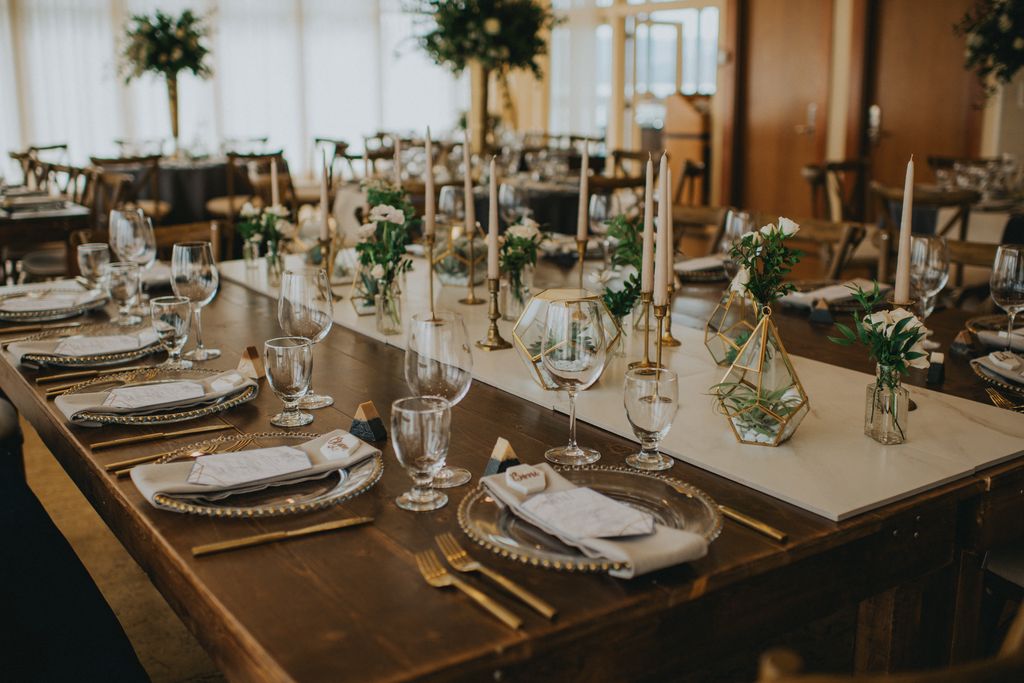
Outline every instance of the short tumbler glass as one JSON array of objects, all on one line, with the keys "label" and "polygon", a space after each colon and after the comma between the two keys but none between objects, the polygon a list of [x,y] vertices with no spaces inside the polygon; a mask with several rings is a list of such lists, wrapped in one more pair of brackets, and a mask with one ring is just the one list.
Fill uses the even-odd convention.
[{"label": "short tumbler glass", "polygon": [[313,421],[313,415],[299,411],[299,400],[309,392],[311,383],[312,365],[312,344],[308,339],[301,337],[281,337],[266,341],[264,345],[265,368],[269,385],[274,392],[284,403],[284,411],[273,416],[270,421],[272,425],[280,427],[294,427],[306,425]]}]

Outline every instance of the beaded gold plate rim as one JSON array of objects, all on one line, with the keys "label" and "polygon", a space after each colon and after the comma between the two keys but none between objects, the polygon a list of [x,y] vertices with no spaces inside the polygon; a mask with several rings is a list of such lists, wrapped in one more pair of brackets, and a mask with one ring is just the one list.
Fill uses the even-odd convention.
[{"label": "beaded gold plate rim", "polygon": [[[378,453],[370,459],[355,465],[351,469],[373,467],[353,489],[345,489],[345,484],[353,479],[351,473],[335,488],[313,501],[288,505],[269,505],[248,507],[216,506],[181,501],[161,494],[154,496],[154,501],[177,512],[217,518],[248,518],[281,516],[319,510],[351,500],[372,488],[382,476],[384,465],[383,456]],[[175,450],[154,462],[159,463],[167,462],[199,447],[213,443],[236,442],[245,438],[267,439],[291,438],[305,440],[316,438],[321,434],[302,432],[260,432],[256,433],[227,435],[194,443]]]},{"label": "beaded gold plate rim", "polygon": [[[76,368],[89,367],[100,367],[138,360],[162,351],[162,347],[159,341],[142,348],[114,353],[73,356],[39,353],[27,353],[22,356],[22,360],[44,367]],[[151,328],[150,324],[141,324],[128,327],[122,327],[110,322],[85,324],[73,330],[73,335],[99,336],[108,330],[112,333],[130,333]],[[28,336],[25,341],[39,341],[63,336],[69,331],[66,327],[44,331]]]},{"label": "beaded gold plate rim", "polygon": [[[464,533],[476,544],[500,556],[520,563],[551,570],[581,573],[601,573],[620,570],[628,568],[630,564],[595,558],[581,558],[568,561],[549,559],[523,554],[512,549],[492,542],[475,531],[468,518],[470,506],[488,493],[480,483],[476,487],[465,495],[460,503],[457,513],[458,524]],[[710,511],[713,521],[712,527],[703,535],[709,544],[720,536],[723,526],[723,520],[717,505],[709,495],[700,489],[677,478],[655,472],[645,472],[624,466],[610,465],[609,466],[554,467],[555,471],[561,472],[582,471],[595,471],[618,472],[662,481],[667,483],[681,495],[699,499]]]},{"label": "beaded gold plate rim", "polygon": [[981,379],[986,382],[1002,389],[1010,391],[1020,395],[1024,395],[1024,386],[1011,384],[987,375],[984,371],[980,369],[977,363],[970,362],[969,364],[973,372]]},{"label": "beaded gold plate rim", "polygon": [[[89,311],[105,306],[109,302],[110,298],[106,296],[100,299],[84,304],[63,309],[51,309],[40,311],[6,311],[0,310],[0,321],[20,322],[27,321],[33,321],[44,322],[75,317]],[[21,298],[29,292],[15,292],[7,294],[0,295],[0,302],[14,298]],[[60,293],[79,294],[84,293],[80,290],[72,290],[56,288],[52,291]]]}]

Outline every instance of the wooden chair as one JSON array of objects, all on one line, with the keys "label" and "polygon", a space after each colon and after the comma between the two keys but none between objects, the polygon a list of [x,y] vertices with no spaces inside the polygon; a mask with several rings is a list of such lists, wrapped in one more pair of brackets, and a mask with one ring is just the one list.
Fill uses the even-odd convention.
[{"label": "wooden chair", "polygon": [[706,175],[706,166],[704,163],[686,159],[683,165],[682,171],[676,185],[673,195],[673,201],[674,205],[681,205],[681,200],[684,194],[688,194],[687,205],[691,206],[695,205],[697,198],[696,193],[698,179],[703,184],[707,182]]},{"label": "wooden chair", "polygon": [[1024,605],[1018,612],[997,655],[988,659],[928,672],[913,672],[890,674],[828,675],[800,675],[802,663],[798,655],[788,650],[770,650],[761,655],[758,683],[988,683],[1020,683],[1024,678]]},{"label": "wooden chair", "polygon": [[808,164],[803,167],[802,174],[810,187],[813,218],[837,221],[864,220],[867,203],[867,182],[868,164],[866,159],[855,159],[819,164]]},{"label": "wooden chair", "polygon": [[613,174],[618,177],[641,176],[646,177],[646,164],[649,158],[653,159],[654,179],[656,188],[660,166],[658,162],[661,156],[661,151],[653,152],[616,149],[611,152]]},{"label": "wooden chair", "polygon": [[56,143],[44,145],[31,145],[27,148],[27,152],[36,158],[42,161],[48,161],[58,163],[66,163],[69,158],[69,145],[66,143]]},{"label": "wooden chair", "polygon": [[48,179],[47,168],[46,163],[41,161],[29,150],[21,152],[13,151],[9,153],[10,158],[17,162],[22,173],[23,178],[26,185],[31,188],[46,189],[46,183]]},{"label": "wooden chair", "polygon": [[710,206],[692,206],[674,205],[672,209],[673,227],[673,234],[677,242],[685,235],[704,237],[709,241],[709,253],[717,253],[725,231],[725,219],[730,207]]},{"label": "wooden chair", "polygon": [[173,245],[177,243],[195,241],[210,241],[215,261],[219,261],[222,250],[221,239],[221,225],[218,220],[161,226],[154,231],[156,242],[158,259],[170,260]]},{"label": "wooden chair", "polygon": [[[282,150],[269,153],[252,154],[229,152],[227,156],[227,196],[215,197],[207,201],[205,207],[208,213],[226,221],[224,238],[231,254],[234,237],[234,224],[242,207],[248,202],[256,206],[268,206],[271,200],[270,175],[270,161],[276,159],[281,187],[281,200],[290,210],[293,216],[297,215],[297,202],[294,188]],[[247,178],[250,186],[250,192],[235,191],[241,177]]]},{"label": "wooden chair", "polygon": [[[170,212],[172,207],[169,202],[160,199],[160,168],[161,156],[154,154],[145,156],[101,157],[91,157],[92,164],[99,168],[128,173],[133,177],[132,183],[125,191],[126,196],[122,198],[126,205],[139,208],[158,225]],[[142,197],[142,193],[147,193],[149,197]]]},{"label": "wooden chair", "polygon": [[60,194],[64,195],[72,202],[83,205],[88,205],[92,184],[99,173],[96,169],[57,164],[46,164],[48,185],[56,187]]}]

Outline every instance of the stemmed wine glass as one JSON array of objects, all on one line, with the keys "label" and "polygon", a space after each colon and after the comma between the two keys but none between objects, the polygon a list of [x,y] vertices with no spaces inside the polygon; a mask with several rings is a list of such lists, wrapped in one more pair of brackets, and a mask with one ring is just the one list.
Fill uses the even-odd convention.
[{"label": "stemmed wine glass", "polygon": [[104,266],[104,277],[111,296],[118,303],[118,316],[114,322],[120,326],[130,326],[141,322],[142,318],[130,312],[137,300],[140,282],[140,277],[138,264],[131,262],[114,262]]},{"label": "stemmed wine glass", "polygon": [[[408,335],[405,357],[405,377],[411,391],[417,396],[438,396],[447,400],[451,406],[458,404],[466,395],[471,385],[473,360],[468,336],[462,316],[456,312],[439,311],[432,315],[429,311],[413,315]],[[472,475],[466,468],[445,466],[438,471],[431,485],[435,488],[449,488],[462,485],[470,481]]]},{"label": "stemmed wine glass", "polygon": [[1005,244],[1000,246],[997,251],[990,279],[991,294],[993,301],[1007,312],[1008,316],[1007,341],[1007,351],[1011,353],[1013,349],[1012,338],[1014,331],[1015,317],[1024,307],[1024,245]]},{"label": "stemmed wine glass", "polygon": [[590,387],[602,374],[606,360],[606,348],[599,301],[566,300],[551,302],[547,308],[541,351],[543,368],[549,373],[558,387],[567,391],[569,399],[570,438],[567,446],[552,448],[546,451],[545,458],[557,464],[576,466],[589,464],[597,461],[601,454],[595,449],[578,446],[576,438],[576,424],[575,405],[577,393]]},{"label": "stemmed wine glass", "polygon": [[194,313],[194,330],[197,347],[184,354],[185,358],[196,361],[204,361],[218,358],[222,354],[219,349],[205,347],[202,340],[201,309],[212,301],[216,294],[219,286],[219,273],[214,259],[210,241],[175,243],[172,250],[171,283],[175,295],[190,299]]},{"label": "stemmed wine glass", "polygon": [[152,324],[157,336],[169,356],[161,367],[174,370],[188,369],[192,367],[192,362],[181,359],[181,351],[188,338],[191,325],[191,303],[188,298],[177,296],[164,296],[151,299],[150,304]]},{"label": "stemmed wine glass", "polygon": [[[922,235],[911,235],[910,278],[916,301],[916,311],[922,322],[934,311],[938,295],[947,284],[949,277],[949,255],[945,238],[940,236]],[[938,344],[926,339],[924,348],[938,348]]]},{"label": "stemmed wine glass", "polygon": [[[306,267],[295,271],[286,271],[282,277],[278,303],[278,321],[285,334],[307,338],[314,345],[326,338],[333,324],[333,297],[327,273],[322,267]],[[305,409],[320,409],[334,404],[332,396],[315,394],[311,385],[308,392],[300,401],[299,406]]]},{"label": "stemmed wine glass", "polygon": [[396,498],[396,504],[403,509],[413,511],[429,511],[439,509],[448,503],[448,496],[431,487],[431,482],[436,480],[436,475],[444,465],[448,450],[450,437],[451,406],[446,399],[436,396],[419,396],[400,399],[392,403],[391,420],[391,439],[398,460],[413,480],[413,489]]},{"label": "stemmed wine glass", "polygon": [[442,220],[448,223],[454,223],[460,221],[464,218],[464,198],[462,189],[452,185],[447,185],[441,188],[439,195],[437,209],[439,216],[438,220]]},{"label": "stemmed wine glass", "polygon": [[725,258],[723,265],[727,275],[731,278],[735,277],[738,271],[737,265],[732,262],[730,252],[733,244],[746,234],[754,230],[753,220],[749,212],[731,209],[725,215],[723,236],[719,246],[719,251]]},{"label": "stemmed wine glass", "polygon": [[610,238],[608,234],[610,221],[616,216],[622,214],[619,200],[614,193],[599,193],[591,196],[589,206],[589,224],[591,232],[602,237],[602,250],[605,268],[610,267]]},{"label": "stemmed wine glass", "polygon": [[527,198],[525,188],[515,183],[507,183],[500,184],[498,195],[499,206],[501,217],[506,225],[515,224],[531,213],[527,205]]},{"label": "stemmed wine glass", "polygon": [[640,452],[625,457],[627,464],[637,469],[649,471],[658,471],[671,468],[674,460],[658,452],[658,445],[670,429],[678,409],[678,382],[676,373],[666,369],[648,368],[635,368],[627,371],[625,378],[624,403],[628,420],[641,445]]},{"label": "stemmed wine glass", "polygon": [[110,249],[106,243],[88,243],[77,246],[77,259],[80,275],[86,279],[90,284],[91,289],[100,289],[102,285],[104,268],[110,261]]},{"label": "stemmed wine glass", "polygon": [[[137,263],[142,271],[148,271],[156,261],[156,242],[152,221],[144,215],[141,208],[133,211],[112,210],[109,225],[109,244],[120,261],[131,261]],[[148,298],[145,293],[144,279],[140,272],[140,303],[145,303]]]},{"label": "stemmed wine glass", "polygon": [[273,416],[270,421],[272,425],[282,427],[294,427],[307,425],[314,420],[313,415],[299,411],[299,401],[309,391],[312,372],[312,343],[304,337],[281,337],[266,341],[264,345],[264,354],[265,368],[269,385],[274,392],[284,403],[284,411]]}]

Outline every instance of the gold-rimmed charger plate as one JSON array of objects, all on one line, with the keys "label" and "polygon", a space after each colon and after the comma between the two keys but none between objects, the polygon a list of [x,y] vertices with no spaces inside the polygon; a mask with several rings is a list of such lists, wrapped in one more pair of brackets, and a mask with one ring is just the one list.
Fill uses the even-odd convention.
[{"label": "gold-rimmed charger plate", "polygon": [[724,282],[730,279],[723,265],[722,267],[696,271],[675,271],[675,275],[681,282],[688,283],[705,283]]},{"label": "gold-rimmed charger plate", "polygon": [[[160,494],[154,497],[157,503],[183,513],[217,517],[242,518],[280,516],[318,510],[350,500],[369,490],[381,477],[384,465],[382,456],[378,454],[351,467],[334,471],[322,478],[285,485],[270,487],[264,490],[235,495],[219,500],[183,500]],[[243,450],[301,443],[320,436],[314,433],[292,432],[262,432],[262,433],[226,435],[188,445],[174,451],[155,462],[160,463],[191,457],[192,453],[217,446],[223,450],[243,440],[252,440]]]},{"label": "gold-rimmed charger plate", "polygon": [[[121,414],[84,411],[77,414],[78,421],[105,424],[144,425],[166,424],[186,421],[225,411],[254,399],[258,393],[257,386],[246,386],[238,392],[209,404],[193,407],[177,407],[145,414]],[[186,370],[169,370],[157,366],[150,368],[146,368],[108,375],[84,381],[69,388],[67,394],[89,392],[103,386],[110,386],[146,383],[168,382],[178,380],[199,379],[218,374],[223,370],[190,369]]]},{"label": "gold-rimmed charger plate", "polygon": [[[710,543],[722,532],[722,518],[717,506],[706,493],[682,481],[663,474],[645,472],[617,466],[594,466],[574,468],[554,468],[577,486],[586,486],[623,503],[651,514],[657,522],[666,526],[700,534]],[[461,529],[477,544],[503,557],[547,569],[580,572],[605,572],[624,569],[623,563],[588,556],[518,517],[506,507],[499,506],[482,485],[467,494],[459,505],[458,518]]]},{"label": "gold-rimmed charger plate", "polygon": [[980,368],[978,364],[973,362],[969,364],[973,372],[983,381],[1001,389],[1013,392],[1024,397],[1024,385],[1019,385],[1010,383],[1000,378],[988,375],[984,370]]},{"label": "gold-rimmed charger plate", "polygon": [[[109,297],[105,296],[81,305],[64,308],[50,309],[39,311],[7,311],[0,309],[0,321],[15,322],[44,322],[64,319],[80,315],[88,311],[103,307],[108,303]],[[31,291],[17,292],[0,295],[0,302],[16,298],[21,298],[32,295],[36,290]],[[80,295],[86,292],[80,289],[55,288],[46,291],[50,294],[57,293],[65,293],[73,295]]]},{"label": "gold-rimmed charger plate", "polygon": [[[111,366],[138,360],[163,350],[161,344],[157,341],[152,344],[135,350],[111,353],[76,356],[36,353],[27,353],[22,356],[22,361],[43,367],[68,368],[86,368]],[[73,336],[99,336],[123,334],[136,334],[150,327],[149,323],[131,326],[120,326],[114,323],[103,322],[84,325],[80,327],[48,330],[29,336],[25,341],[35,341]]]}]

